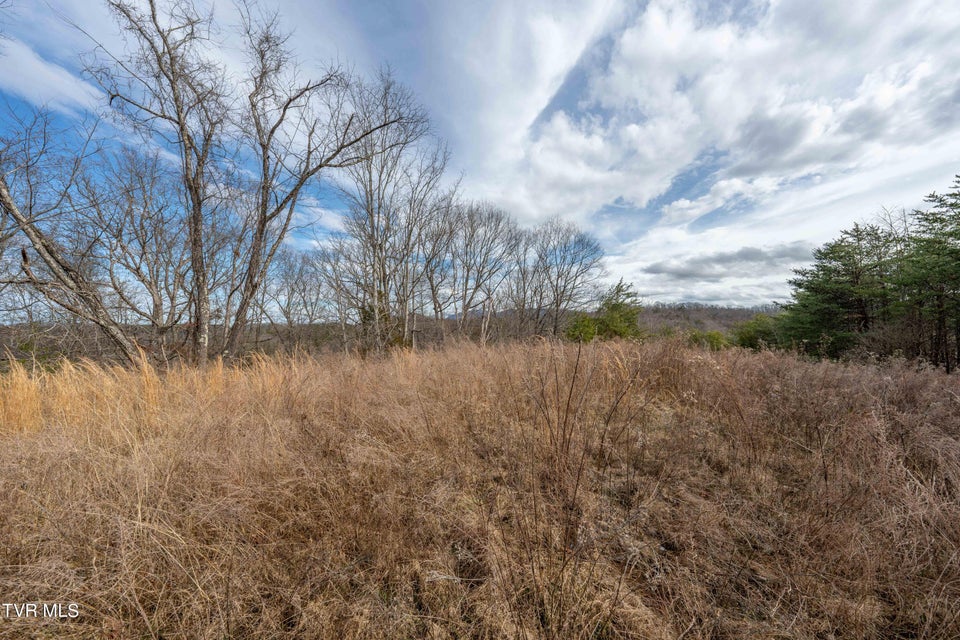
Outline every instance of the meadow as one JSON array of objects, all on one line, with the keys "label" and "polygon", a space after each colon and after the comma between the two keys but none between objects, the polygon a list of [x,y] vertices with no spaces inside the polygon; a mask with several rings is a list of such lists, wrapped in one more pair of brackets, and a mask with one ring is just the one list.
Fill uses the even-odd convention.
[{"label": "meadow", "polygon": [[256,358],[237,366],[140,368],[64,362],[51,371],[16,366],[0,378],[0,591],[5,603],[78,603],[77,618],[0,618],[0,638],[717,638],[960,638],[960,380],[905,361],[865,364],[808,361],[786,353],[696,349],[677,339],[573,345],[544,341],[483,347],[472,343],[374,357],[285,355]]}]

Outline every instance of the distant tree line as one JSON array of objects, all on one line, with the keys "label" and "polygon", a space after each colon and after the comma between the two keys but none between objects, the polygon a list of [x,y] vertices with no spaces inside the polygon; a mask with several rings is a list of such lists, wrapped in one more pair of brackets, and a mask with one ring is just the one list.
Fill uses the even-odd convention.
[{"label": "distant tree line", "polygon": [[856,352],[919,358],[952,372],[960,361],[960,175],[946,194],[931,193],[926,199],[929,208],[912,211],[885,211],[875,222],[855,225],[815,251],[812,266],[795,271],[792,299],[777,316],[760,316],[738,328],[737,341],[745,346],[765,344],[793,347],[810,354],[834,357]]},{"label": "distant tree line", "polygon": [[[553,219],[534,229],[523,229],[504,211],[488,203],[465,201],[444,179],[449,152],[431,133],[428,119],[411,94],[385,71],[371,81],[334,66],[312,80],[304,74],[277,19],[252,2],[239,2],[237,16],[242,68],[227,67],[217,55],[219,33],[230,31],[188,0],[137,2],[107,1],[125,40],[123,51],[108,52],[102,45],[85,60],[86,72],[107,97],[106,118],[80,131],[57,128],[58,118],[46,112],[10,108],[0,138],[0,301],[4,323],[92,327],[125,360],[185,358],[197,362],[255,347],[263,331],[290,345],[316,336],[319,325],[346,348],[375,350],[456,336],[486,339],[562,332],[566,316],[594,300],[603,255],[598,241],[572,224]],[[305,244],[313,222],[305,213],[333,190],[346,206],[342,229],[314,237],[310,250],[292,249],[292,233]]]}]

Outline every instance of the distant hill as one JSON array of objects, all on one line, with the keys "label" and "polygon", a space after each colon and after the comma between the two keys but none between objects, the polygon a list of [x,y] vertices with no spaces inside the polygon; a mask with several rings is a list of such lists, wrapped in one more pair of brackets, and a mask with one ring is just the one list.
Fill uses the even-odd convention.
[{"label": "distant hill", "polygon": [[645,305],[639,319],[641,327],[651,333],[660,333],[666,330],[681,330],[694,329],[704,331],[717,331],[728,333],[739,323],[747,321],[759,313],[767,313],[774,314],[778,312],[777,306],[769,305],[751,308],[718,306],[700,303],[655,303],[651,305]]}]

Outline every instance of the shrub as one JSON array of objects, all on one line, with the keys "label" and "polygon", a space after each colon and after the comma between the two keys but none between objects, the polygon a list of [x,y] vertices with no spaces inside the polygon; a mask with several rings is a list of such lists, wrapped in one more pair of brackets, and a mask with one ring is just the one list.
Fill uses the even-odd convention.
[{"label": "shrub", "polygon": [[639,297],[631,284],[624,283],[622,278],[617,284],[610,288],[601,299],[598,314],[598,332],[603,339],[617,338],[634,338],[641,337],[642,333],[638,325],[639,315],[642,309],[638,302]]},{"label": "shrub", "polygon": [[690,345],[706,348],[712,351],[718,351],[730,346],[728,341],[724,334],[719,331],[704,331],[694,329],[687,335]]},{"label": "shrub", "polygon": [[736,325],[733,331],[733,344],[739,346],[756,350],[778,345],[776,319],[768,314],[756,314],[751,320]]},{"label": "shrub", "polygon": [[592,316],[585,314],[577,314],[568,326],[565,335],[569,340],[588,342],[597,337],[606,340],[617,338],[639,338],[644,334],[638,325],[639,315],[642,309],[638,302],[639,295],[634,291],[633,286],[621,280],[602,296],[597,312]]},{"label": "shrub", "polygon": [[568,325],[565,332],[565,336],[568,340],[587,343],[592,341],[597,336],[597,321],[588,314],[580,313]]}]

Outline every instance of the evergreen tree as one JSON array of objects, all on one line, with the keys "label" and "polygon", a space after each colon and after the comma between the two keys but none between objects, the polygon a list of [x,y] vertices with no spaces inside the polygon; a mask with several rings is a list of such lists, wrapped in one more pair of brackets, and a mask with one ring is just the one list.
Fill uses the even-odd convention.
[{"label": "evergreen tree", "polygon": [[835,358],[857,346],[885,355],[897,352],[913,357],[919,356],[951,372],[960,360],[960,179],[958,175],[949,193],[929,195],[926,200],[931,207],[894,220],[888,216],[885,228],[872,224],[856,225],[814,252],[814,262],[811,267],[795,271],[796,277],[790,281],[794,291],[792,300],[777,319],[777,331],[786,342],[808,352]]},{"label": "evergreen tree", "polygon": [[622,278],[618,283],[610,288],[600,299],[598,310],[594,315],[580,314],[575,317],[566,328],[565,335],[569,340],[588,342],[597,336],[602,339],[625,338],[638,338],[642,336],[638,321],[642,308],[639,302],[639,296],[633,288],[633,284],[625,283]]},{"label": "evergreen tree", "polygon": [[869,331],[878,319],[889,319],[893,294],[885,276],[888,267],[888,248],[890,244],[884,232],[875,225],[857,225],[850,229],[842,232],[841,237],[814,251],[814,264],[810,268],[795,270],[797,277],[789,281],[794,290],[794,301],[786,306],[781,322],[781,327],[786,338],[805,351],[835,357],[857,344],[859,335]]},{"label": "evergreen tree", "polygon": [[958,176],[951,191],[945,194],[932,193],[926,200],[933,208],[914,212],[917,231],[911,243],[911,251],[906,265],[905,278],[912,294],[913,304],[923,325],[919,337],[923,343],[923,350],[932,363],[945,366],[948,371],[952,370],[960,358],[960,269],[960,176]]}]

